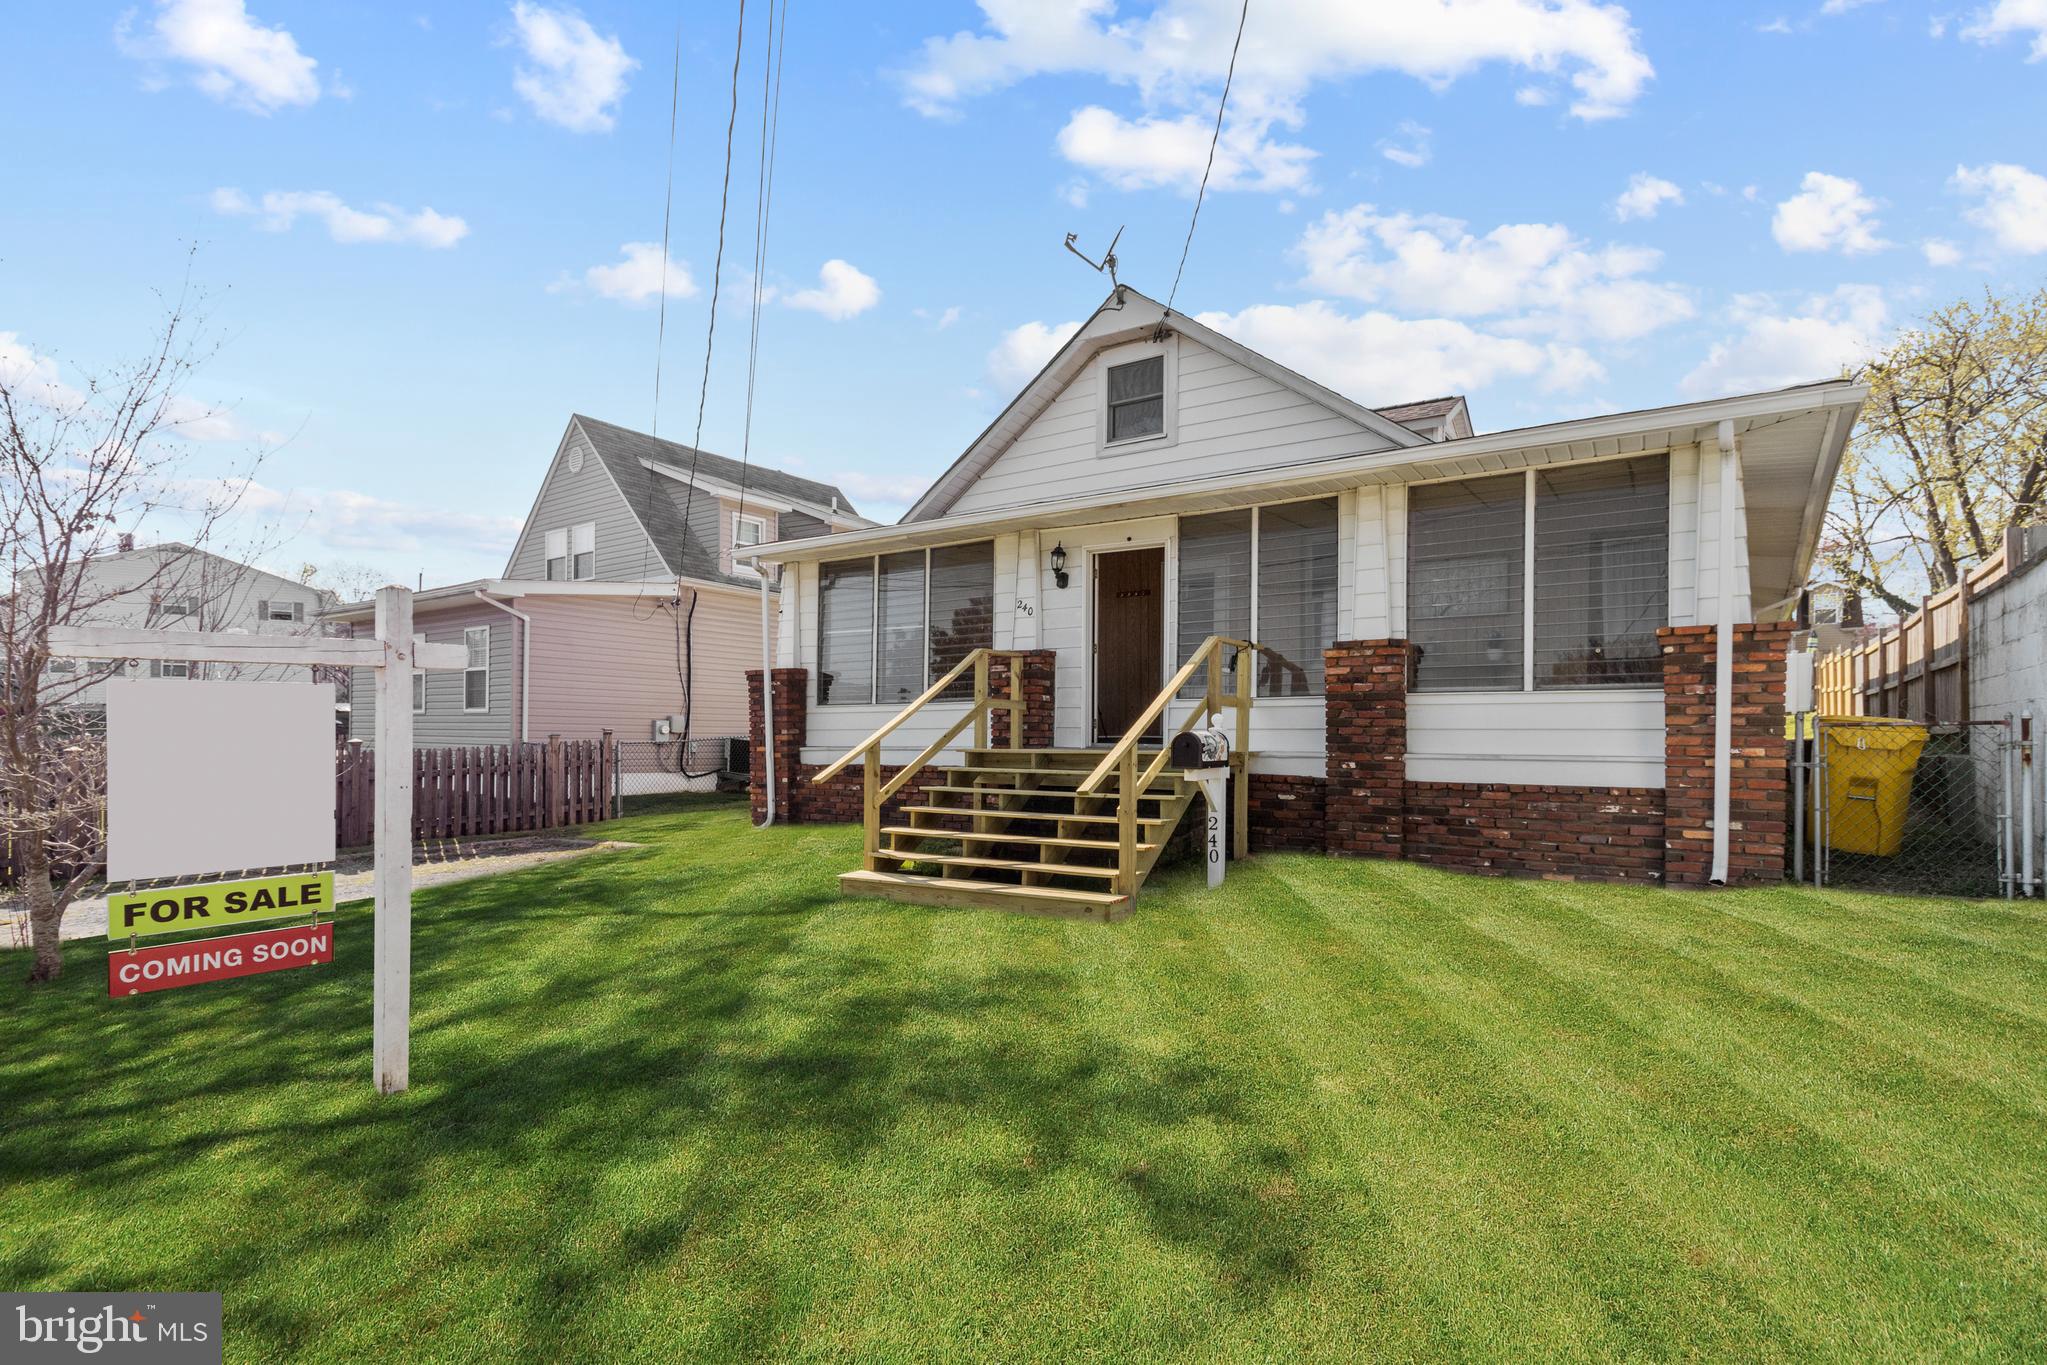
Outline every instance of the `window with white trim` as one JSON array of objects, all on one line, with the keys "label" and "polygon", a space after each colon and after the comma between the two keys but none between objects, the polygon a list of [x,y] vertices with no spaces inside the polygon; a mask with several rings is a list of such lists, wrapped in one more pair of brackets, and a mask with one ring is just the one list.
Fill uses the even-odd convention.
[{"label": "window with white trim", "polygon": [[766,537],[766,518],[751,514],[735,512],[733,518],[732,541],[735,551],[753,547],[763,543]]},{"label": "window with white trim", "polygon": [[570,535],[571,567],[573,579],[579,581],[595,580],[595,567],[596,523],[590,522],[572,527]]},{"label": "window with white trim", "polygon": [[467,664],[463,675],[464,697],[464,711],[470,713],[489,711],[490,702],[490,664],[491,626],[477,626],[464,629],[464,642],[467,654]]},{"label": "window with white trim", "polygon": [[[818,704],[907,704],[974,650],[992,646],[994,591],[992,540],[820,564]],[[947,696],[968,695],[956,686]]]},{"label": "window with white trim", "polygon": [[257,620],[264,622],[280,622],[295,623],[303,621],[304,603],[295,601],[276,601],[264,600],[257,603]]},{"label": "window with white trim", "polygon": [[161,597],[153,598],[151,604],[151,615],[158,619],[186,618],[196,613],[198,609],[196,598],[182,596],[166,598]]},{"label": "window with white trim", "polygon": [[150,664],[150,674],[151,678],[170,679],[189,679],[192,675],[192,665],[186,661],[152,660]]},{"label": "window with white trim", "polygon": [[426,711],[427,693],[427,674],[422,670],[415,670],[411,676],[412,709],[415,714],[422,714]]},{"label": "window with white trim", "polygon": [[[1253,640],[1267,647],[1256,662],[1256,693],[1262,697],[1321,695],[1324,685],[1324,652],[1336,638],[1338,542],[1338,507],[1332,498],[1180,518],[1178,554],[1178,657],[1182,662],[1211,634]],[[1206,683],[1197,679],[1189,685],[1190,694],[1199,695]],[[1225,688],[1235,687],[1234,673],[1226,669]]]},{"label": "window with white trim", "polygon": [[1124,363],[1107,366],[1104,379],[1107,390],[1105,440],[1110,444],[1162,435],[1165,430],[1165,356],[1158,354]]},{"label": "window with white trim", "polygon": [[1419,648],[1415,687],[1425,691],[1530,691],[1578,688],[1661,686],[1661,658],[1655,632],[1668,621],[1668,543],[1669,475],[1666,455],[1568,464],[1514,474],[1411,488],[1408,499],[1408,635]]},{"label": "window with white trim", "polygon": [[544,578],[548,581],[566,581],[569,577],[569,533],[565,527],[544,532]]}]

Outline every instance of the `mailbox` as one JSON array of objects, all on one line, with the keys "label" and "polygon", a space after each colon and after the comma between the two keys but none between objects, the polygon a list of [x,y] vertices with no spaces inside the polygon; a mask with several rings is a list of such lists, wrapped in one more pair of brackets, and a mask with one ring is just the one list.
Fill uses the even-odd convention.
[{"label": "mailbox", "polygon": [[1175,735],[1171,742],[1169,760],[1172,767],[1183,770],[1228,767],[1229,745],[1226,733],[1219,728],[1207,727],[1194,729]]}]

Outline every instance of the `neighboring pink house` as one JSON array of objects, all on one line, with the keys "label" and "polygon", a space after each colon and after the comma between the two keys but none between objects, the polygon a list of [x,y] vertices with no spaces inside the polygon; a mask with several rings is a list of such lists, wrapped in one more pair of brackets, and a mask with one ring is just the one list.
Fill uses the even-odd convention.
[{"label": "neighboring pink house", "polygon": [[[597,737],[607,730],[620,740],[725,737],[747,733],[745,669],[759,664],[762,580],[733,556],[758,543],[870,526],[835,486],[736,461],[578,415],[569,421],[502,576],[427,589],[413,599],[417,629],[431,641],[468,645],[473,666],[463,672],[421,675],[414,690],[415,737],[429,747]],[[358,601],[327,614],[366,635],[372,629],[373,603]],[[366,685],[350,724],[350,736],[369,743],[375,727]],[[768,583],[771,614],[780,587]]]}]

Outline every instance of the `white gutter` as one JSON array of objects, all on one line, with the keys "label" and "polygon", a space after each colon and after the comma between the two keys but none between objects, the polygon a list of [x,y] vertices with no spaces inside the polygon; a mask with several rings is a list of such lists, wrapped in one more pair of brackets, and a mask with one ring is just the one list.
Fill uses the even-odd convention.
[{"label": "white gutter", "polygon": [[530,722],[530,665],[532,653],[532,624],[530,616],[491,596],[479,589],[472,594],[479,600],[511,615],[521,622],[523,627],[520,637],[520,698],[519,743],[529,742]]},{"label": "white gutter", "polygon": [[1711,885],[1724,886],[1728,878],[1731,789],[1731,719],[1733,686],[1735,474],[1738,451],[1733,420],[1722,420],[1718,425],[1719,471],[1718,564],[1719,582],[1715,667],[1714,748]]},{"label": "white gutter", "polygon": [[760,605],[761,609],[763,746],[765,819],[756,828],[764,829],[773,825],[776,819],[773,712],[773,651],[771,641],[769,582],[767,575],[762,570],[758,554],[749,558],[753,570],[760,576]]}]

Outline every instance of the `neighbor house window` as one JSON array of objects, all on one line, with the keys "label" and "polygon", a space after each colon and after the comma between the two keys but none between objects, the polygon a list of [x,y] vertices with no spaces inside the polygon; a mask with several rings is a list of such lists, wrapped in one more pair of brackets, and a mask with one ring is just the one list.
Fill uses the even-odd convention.
[{"label": "neighbor house window", "polygon": [[981,542],[820,565],[819,703],[905,705],[973,650],[993,645],[993,542]]},{"label": "neighbor house window", "polygon": [[151,604],[152,615],[161,619],[189,617],[197,612],[197,600],[190,597],[154,598]]},{"label": "neighbor house window", "polygon": [[569,534],[566,528],[546,531],[545,536],[544,563],[544,578],[549,581],[566,581],[569,576]]},{"label": "neighbor house window", "polygon": [[1158,435],[1164,431],[1165,362],[1162,354],[1127,363],[1109,366],[1106,373],[1107,393],[1107,441],[1114,442]]},{"label": "neighbor house window", "polygon": [[303,622],[303,602],[262,601],[258,603],[257,616],[259,621],[268,622]]},{"label": "neighbor house window", "polygon": [[595,576],[595,556],[596,526],[594,522],[582,524],[572,528],[570,545],[572,577],[579,581],[593,580]]},{"label": "neighbor house window", "polygon": [[465,712],[483,712],[489,710],[490,696],[490,659],[491,631],[488,625],[464,629],[464,642],[467,654],[467,665],[463,674]]},{"label": "neighbor house window", "polygon": [[766,526],[765,518],[743,513],[734,513],[732,542],[736,552],[759,545],[765,540]]},{"label": "neighbor house window", "polygon": [[74,675],[77,669],[77,660],[68,658],[60,659],[52,658],[47,665],[47,671],[54,675]]},{"label": "neighbor house window", "polygon": [[1668,619],[1668,464],[1664,455],[1570,465],[1482,479],[1415,487],[1409,494],[1408,634],[1419,648],[1416,689],[1509,691],[1660,684],[1661,662],[1655,633]]},{"label": "neighbor house window", "polygon": [[[1320,695],[1323,689],[1325,649],[1336,639],[1338,512],[1335,498],[1181,518],[1179,536],[1179,656],[1182,663],[1210,635],[1252,640],[1266,647],[1255,663],[1256,694],[1265,697]],[[1204,691],[1206,679],[1196,678],[1189,683],[1190,696]],[[1225,687],[1235,687],[1234,676],[1226,673]]]},{"label": "neighbor house window", "polygon": [[150,674],[151,678],[174,679],[188,679],[191,675],[192,667],[188,662],[182,661],[152,660],[150,664]]}]

